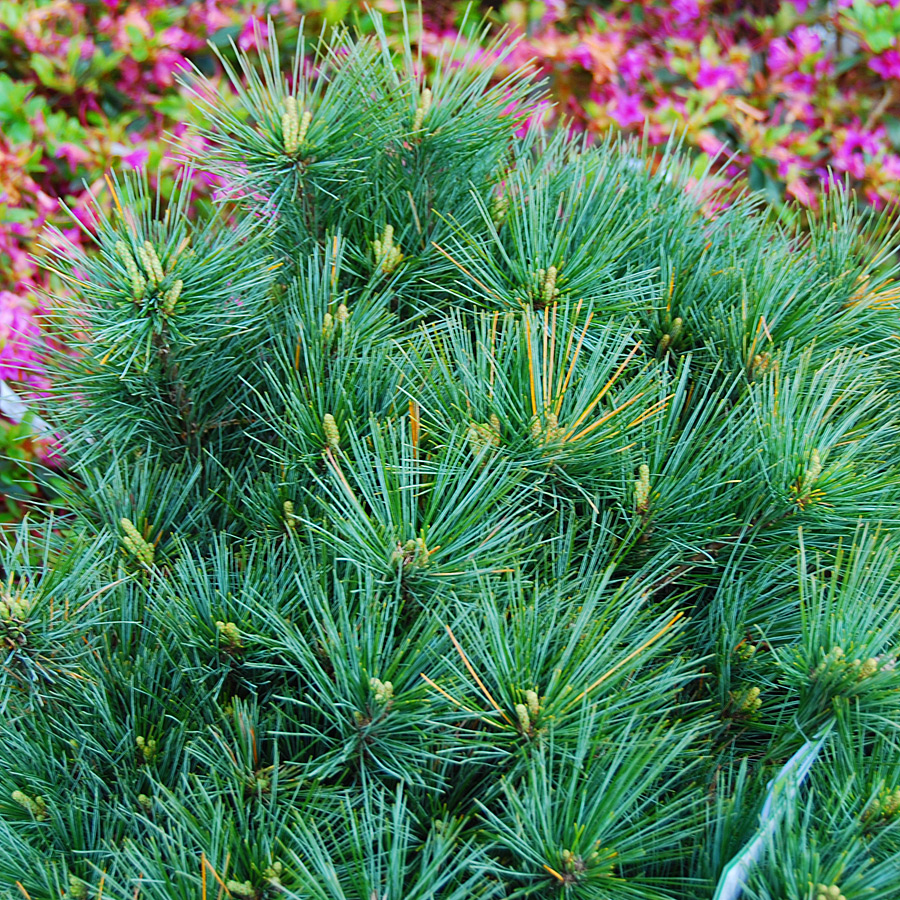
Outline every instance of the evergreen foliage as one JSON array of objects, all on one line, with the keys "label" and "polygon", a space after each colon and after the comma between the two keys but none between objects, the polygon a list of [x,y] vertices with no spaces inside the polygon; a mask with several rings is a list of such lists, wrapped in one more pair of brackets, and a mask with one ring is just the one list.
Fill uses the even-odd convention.
[{"label": "evergreen foliage", "polygon": [[57,327],[77,336],[79,353],[60,357],[46,415],[64,435],[81,480],[69,518],[21,531],[5,552],[0,611],[0,896],[12,898],[410,900],[504,897],[711,898],[730,861],[757,835],[768,784],[810,739],[822,745],[807,778],[775,803],[782,810],[744,884],[747,898],[895,898],[900,868],[900,567],[896,564],[898,409],[893,234],[866,245],[841,197],[806,231],[768,222],[752,199],[714,215],[700,209],[676,150],[653,172],[634,148],[519,131],[540,91],[523,71],[502,80],[449,54],[425,84],[418,59],[340,34],[298,55],[288,84],[274,55],[233,68],[234,105],[192,82],[213,123],[214,169],[231,179],[235,194],[213,221],[195,221],[184,191],[165,207],[139,178],[115,182],[116,214],[96,221],[97,257],[58,250],[55,267],[80,289],[79,302],[59,309]]}]

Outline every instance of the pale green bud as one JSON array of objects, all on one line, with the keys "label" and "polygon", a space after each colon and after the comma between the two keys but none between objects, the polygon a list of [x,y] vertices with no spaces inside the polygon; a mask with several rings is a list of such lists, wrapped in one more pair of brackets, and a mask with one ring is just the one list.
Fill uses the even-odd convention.
[{"label": "pale green bud", "polygon": [[156,286],[163,280],[164,274],[159,259],[153,246],[149,241],[145,241],[142,247],[137,248],[137,255],[142,264],[151,285]]},{"label": "pale green bud", "polygon": [[878,669],[878,663],[877,659],[869,657],[861,664],[858,675],[859,680],[863,680],[875,674]]},{"label": "pale green bud", "polygon": [[17,790],[12,792],[11,797],[12,800],[27,810],[37,821],[41,821],[46,818],[46,803],[41,796],[30,797],[22,791]]},{"label": "pale green bud", "polygon": [[545,304],[551,303],[559,293],[556,284],[558,274],[556,266],[551,265],[544,274],[541,294],[541,298]]},{"label": "pale green bud", "polygon": [[499,447],[501,442],[500,423],[499,418],[493,413],[487,423],[470,423],[466,436],[467,441],[473,454],[477,456],[487,446]]},{"label": "pale green bud", "polygon": [[88,896],[87,885],[80,879],[75,876],[70,874],[68,878],[68,896],[74,900],[85,900]]},{"label": "pale green bud", "polygon": [[298,129],[297,140],[298,148],[305,143],[312,116],[311,111],[305,111],[301,117]]},{"label": "pale green bud", "polygon": [[423,88],[421,99],[416,111],[412,131],[417,133],[422,127],[424,119],[431,107],[432,101],[432,91],[428,88]]},{"label": "pale green bud", "polygon": [[503,194],[494,197],[491,207],[491,217],[495,226],[499,227],[505,219],[509,208],[509,198],[507,194]]},{"label": "pale green bud", "polygon": [[267,867],[263,874],[267,878],[275,885],[280,884],[280,879],[284,876],[285,872],[283,864],[279,861],[275,861],[268,867]]},{"label": "pale green bud", "polygon": [[759,687],[752,687],[745,692],[741,704],[741,710],[749,712],[754,712],[760,708],[761,704],[761,700],[759,699],[760,691]]},{"label": "pale green bud", "polygon": [[646,513],[649,507],[650,493],[650,484],[649,467],[645,464],[641,464],[639,468],[639,476],[638,480],[634,482],[634,492],[636,508],[639,513]]},{"label": "pale green bud", "polygon": [[528,709],[525,704],[515,704],[515,710],[521,731],[525,734],[529,734],[531,731],[531,723]]},{"label": "pale green bud", "polygon": [[299,144],[299,127],[298,110],[296,100],[293,96],[288,96],[285,101],[286,112],[282,115],[281,125],[282,123],[283,145],[285,152],[289,155],[293,155],[298,150]]},{"label": "pale green bud", "polygon": [[403,256],[399,245],[395,245],[393,239],[394,229],[392,225],[386,224],[380,237],[373,240],[373,249],[376,261],[381,267],[382,273],[389,274],[402,262]]},{"label": "pale green bud", "polygon": [[544,443],[550,443],[560,441],[564,434],[564,430],[559,427],[557,414],[550,412],[546,416],[544,439]]},{"label": "pale green bud", "polygon": [[144,295],[146,290],[146,280],[140,273],[128,247],[124,242],[120,241],[115,244],[116,251],[122,260],[128,274],[131,283],[133,299],[136,301],[140,300]]},{"label": "pale green bud", "polygon": [[175,306],[180,296],[183,286],[183,280],[177,279],[173,284],[166,292],[163,298],[162,311],[164,315],[171,316],[174,312]]},{"label": "pale green bud", "polygon": [[389,681],[383,682],[376,678],[370,678],[370,688],[373,692],[377,703],[382,704],[388,704],[392,700],[393,694],[393,684]]},{"label": "pale green bud", "polygon": [[137,736],[135,742],[142,755],[145,762],[150,763],[158,754],[157,740],[153,739],[147,739],[143,736]]},{"label": "pale green bud", "polygon": [[837,885],[832,885],[828,886],[823,884],[819,884],[816,886],[817,894],[817,900],[846,900],[840,889]]},{"label": "pale green bud", "polygon": [[127,550],[140,562],[149,567],[154,564],[155,554],[155,549],[153,545],[144,539],[129,518],[121,517],[120,524],[124,533],[122,541]]},{"label": "pale green bud", "polygon": [[247,900],[255,900],[257,894],[253,885],[249,880],[242,883],[234,880],[228,880],[226,883],[226,888],[233,896]]},{"label": "pale green bud", "polygon": [[330,413],[323,416],[323,430],[325,437],[327,446],[334,451],[338,451],[340,444],[340,433],[334,417]]},{"label": "pale green bud", "polygon": [[214,623],[219,633],[231,649],[238,649],[242,647],[241,634],[236,624],[232,622],[225,622],[218,620]]}]

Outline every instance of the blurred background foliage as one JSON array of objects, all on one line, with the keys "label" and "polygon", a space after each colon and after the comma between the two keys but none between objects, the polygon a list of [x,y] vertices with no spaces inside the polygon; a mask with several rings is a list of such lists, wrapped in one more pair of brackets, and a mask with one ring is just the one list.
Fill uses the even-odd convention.
[{"label": "blurred background foliage", "polygon": [[[650,152],[677,136],[695,155],[699,172],[715,162],[707,205],[709,215],[740,191],[762,192],[773,214],[793,223],[819,211],[821,192],[852,186],[864,208],[891,212],[900,198],[900,10],[891,2],[793,0],[626,2],[485,0],[471,8],[453,0],[424,0],[405,9],[399,0],[277,0],[211,0],[180,4],[165,0],[0,0],[0,378],[23,398],[48,388],[36,342],[42,331],[47,293],[65,294],[65,285],[39,265],[47,250],[38,239],[47,224],[56,224],[79,247],[86,238],[59,201],[82,223],[91,199],[111,203],[103,175],[113,169],[146,168],[165,196],[183,167],[169,140],[203,154],[203,141],[178,73],[189,80],[191,67],[217,79],[217,64],[209,43],[228,53],[231,42],[244,49],[271,38],[292,49],[303,17],[309,33],[344,21],[370,32],[369,6],[384,14],[388,29],[397,37],[408,27],[426,65],[447,45],[457,41],[461,53],[477,36],[482,17],[518,44],[500,68],[501,74],[531,59],[548,82],[551,98],[537,113],[549,125],[561,117],[590,139],[616,130],[641,137]],[[52,498],[53,471],[61,461],[51,441],[35,439],[28,424],[17,421],[19,405],[0,402],[0,522],[15,521],[34,502]],[[202,172],[195,174],[193,202],[198,208],[216,200],[217,178]]]}]

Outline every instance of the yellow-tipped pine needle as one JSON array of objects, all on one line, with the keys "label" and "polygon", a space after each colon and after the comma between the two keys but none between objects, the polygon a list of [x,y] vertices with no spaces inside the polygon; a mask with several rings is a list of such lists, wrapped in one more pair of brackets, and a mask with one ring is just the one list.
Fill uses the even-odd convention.
[{"label": "yellow-tipped pine needle", "polygon": [[496,534],[502,526],[502,523],[500,523],[479,543],[478,547],[480,548]]},{"label": "yellow-tipped pine needle", "polygon": [[411,191],[407,189],[407,193],[418,234],[422,235],[422,228],[415,204],[413,196]]},{"label": "yellow-tipped pine needle", "polygon": [[299,370],[300,357],[301,345],[301,338],[298,334],[298,337],[295,349],[294,361],[294,365],[295,371]]},{"label": "yellow-tipped pine needle", "polygon": [[761,316],[748,352],[748,357],[752,360],[756,353],[756,348],[760,333],[764,320],[762,316]]},{"label": "yellow-tipped pine needle", "polygon": [[643,644],[621,660],[606,672],[596,681],[578,695],[567,705],[566,710],[570,708],[594,690],[621,668],[658,640],[678,622],[684,616],[684,612],[679,612],[654,635]]},{"label": "yellow-tipped pine needle", "polygon": [[332,255],[331,284],[332,290],[336,282],[336,265],[338,249],[338,238],[336,234],[333,238]]},{"label": "yellow-tipped pine needle", "polygon": [[419,411],[419,404],[415,401],[411,399],[409,403],[410,429],[411,437],[411,441],[415,454],[418,450],[420,422]]},{"label": "yellow-tipped pine needle", "polygon": [[609,379],[597,395],[585,409],[576,421],[571,427],[568,433],[564,438],[565,441],[579,426],[592,411],[620,376],[627,364],[633,357],[641,345],[639,340],[621,364]]},{"label": "yellow-tipped pine needle", "polygon": [[349,498],[354,505],[358,512],[368,519],[368,516],[353,491],[351,486],[344,475],[338,462],[335,458],[330,447],[326,447],[325,455],[332,469],[339,479],[349,495]]},{"label": "yellow-tipped pine needle", "polygon": [[71,275],[63,272],[42,261],[42,266],[65,280],[79,285],[83,287],[88,287],[92,286],[88,282],[78,279]]},{"label": "yellow-tipped pine needle", "polygon": [[95,600],[107,591],[129,580],[128,577],[124,577],[102,588],[96,592],[72,613],[76,615],[82,611]]},{"label": "yellow-tipped pine needle", "polygon": [[[557,416],[559,415],[565,393],[571,378],[586,334],[593,317],[593,311],[588,316],[571,360],[567,374],[557,400],[555,412]],[[567,357],[574,333],[574,327],[570,333],[569,343],[566,352]],[[579,300],[579,309],[581,304]]]},{"label": "yellow-tipped pine needle", "polygon": [[542,325],[543,337],[543,342],[542,349],[543,353],[542,364],[542,400],[547,400],[542,403],[542,407],[546,405],[546,401],[549,401],[551,395],[547,388],[549,377],[549,373],[548,369],[549,365],[548,342],[549,338],[548,317],[548,313],[545,309]]},{"label": "yellow-tipped pine needle", "polygon": [[499,295],[479,280],[467,269],[453,258],[449,253],[439,246],[436,242],[432,241],[431,243],[433,247],[468,276],[476,284],[480,287],[487,293],[500,300]]},{"label": "yellow-tipped pine needle", "polygon": [[205,861],[205,854],[201,852],[201,871],[202,893],[202,900],[207,900],[207,877]]},{"label": "yellow-tipped pine needle", "polygon": [[546,864],[542,864],[542,867],[562,883],[565,883],[565,878],[559,873],[548,865]]},{"label": "yellow-tipped pine needle", "polygon": [[636,419],[624,426],[628,428],[634,427],[642,422],[647,418],[653,415],[667,406],[668,402],[674,395],[674,393],[653,404],[649,407]]},{"label": "yellow-tipped pine needle", "polygon": [[32,900],[30,895],[18,879],[15,883],[16,885],[27,900]]},{"label": "yellow-tipped pine needle", "polygon": [[531,338],[531,331],[530,320],[526,315],[526,333],[528,357],[529,376],[530,384],[530,396],[533,415],[537,417],[537,409],[535,389],[533,358],[533,350]]},{"label": "yellow-tipped pine needle", "polygon": [[202,852],[201,859],[203,864],[208,868],[210,872],[219,884],[222,890],[230,897],[232,896],[225,883],[217,873],[212,865]]},{"label": "yellow-tipped pine needle", "polygon": [[127,221],[112,180],[107,172],[104,176],[106,183],[110,191],[119,214],[123,221]]},{"label": "yellow-tipped pine needle", "polygon": [[420,675],[426,683],[445,697],[456,706],[475,717],[498,728],[503,728],[498,723],[483,716],[476,710],[470,709],[462,703],[453,697],[429,678],[424,673],[420,673]]},{"label": "yellow-tipped pine needle", "polygon": [[497,329],[499,318],[499,312],[495,312],[492,318],[491,331],[490,373],[489,377],[490,393],[491,400],[493,399],[494,387],[496,372],[496,364],[495,360],[496,346]]},{"label": "yellow-tipped pine needle", "polygon": [[614,416],[635,402],[647,392],[641,392],[604,416],[574,436],[564,438],[564,441],[572,440],[576,441],[590,433]]},{"label": "yellow-tipped pine needle", "polygon": [[98,889],[97,900],[102,900],[103,890],[105,881],[105,877],[106,873],[104,873],[101,878],[100,883]]},{"label": "yellow-tipped pine needle", "polygon": [[512,725],[511,721],[481,681],[471,664],[468,660],[461,646],[453,634],[449,626],[445,624],[445,628],[454,646],[460,655],[465,665],[484,695],[507,723]]},{"label": "yellow-tipped pine needle", "polygon": [[553,385],[555,362],[556,325],[557,319],[558,303],[554,303],[552,310],[552,322],[550,332],[549,360],[548,371],[546,395],[549,401],[553,394]]}]

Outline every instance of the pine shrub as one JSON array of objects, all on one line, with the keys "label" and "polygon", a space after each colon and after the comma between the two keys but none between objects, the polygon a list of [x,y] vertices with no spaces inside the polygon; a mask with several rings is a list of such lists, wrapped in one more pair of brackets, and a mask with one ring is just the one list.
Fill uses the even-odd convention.
[{"label": "pine shrub", "polygon": [[217,99],[199,76],[191,82],[211,121],[212,156],[199,162],[229,179],[232,194],[213,219],[197,221],[186,188],[163,204],[140,177],[111,181],[115,204],[90,227],[99,254],[57,248],[54,266],[80,293],[54,315],[75,354],[58,357],[46,415],[61,432],[79,479],[67,517],[22,529],[5,551],[0,610],[0,891],[5,898],[413,900],[503,897],[664,898],[893,898],[900,878],[900,700],[897,529],[898,369],[892,232],[863,244],[849,202],[832,195],[828,215],[802,229],[769,221],[752,198],[718,213],[701,207],[688,168],[673,149],[657,167],[620,142],[594,146],[526,126],[541,91],[524,71],[503,78],[450,50],[426,80],[412,52],[392,55],[382,33],[364,41],[339,33],[299,54],[286,81],[274,53],[229,67],[238,100]]}]

